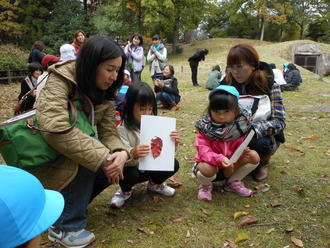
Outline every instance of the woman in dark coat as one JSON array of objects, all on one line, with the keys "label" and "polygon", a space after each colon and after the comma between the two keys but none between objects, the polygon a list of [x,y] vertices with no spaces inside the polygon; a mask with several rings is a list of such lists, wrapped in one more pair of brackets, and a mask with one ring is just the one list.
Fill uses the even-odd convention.
[{"label": "woman in dark coat", "polygon": [[[40,63],[34,62],[28,66],[28,74],[21,82],[21,91],[18,97],[19,100],[27,93],[34,88],[34,87],[37,83],[37,80],[39,77],[43,72],[43,68]],[[36,96],[36,90],[33,90],[22,103],[20,106],[20,112],[24,112],[28,110],[32,109],[35,102]]]},{"label": "woman in dark coat", "polygon": [[294,91],[298,90],[301,83],[302,83],[302,79],[299,71],[294,64],[289,64],[288,67],[289,72],[288,73],[286,81],[287,81],[287,84],[281,86],[281,90],[284,91]]},{"label": "woman in dark coat", "polygon": [[28,58],[28,63],[37,62],[41,65],[42,59],[45,55],[42,51],[44,50],[45,46],[43,42],[41,41],[35,41],[33,45],[32,46],[31,51]]}]

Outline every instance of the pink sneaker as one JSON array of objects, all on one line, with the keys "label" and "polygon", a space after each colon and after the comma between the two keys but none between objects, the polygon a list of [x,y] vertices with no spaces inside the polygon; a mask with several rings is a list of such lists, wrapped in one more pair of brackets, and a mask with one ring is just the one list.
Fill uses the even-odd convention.
[{"label": "pink sneaker", "polygon": [[208,201],[212,200],[212,194],[213,184],[200,184],[199,188],[198,189],[198,199],[201,200]]},{"label": "pink sneaker", "polygon": [[236,193],[241,196],[246,197],[248,197],[252,195],[253,191],[245,187],[243,182],[241,181],[236,180],[234,181],[228,182],[224,189],[227,191],[235,192]]}]

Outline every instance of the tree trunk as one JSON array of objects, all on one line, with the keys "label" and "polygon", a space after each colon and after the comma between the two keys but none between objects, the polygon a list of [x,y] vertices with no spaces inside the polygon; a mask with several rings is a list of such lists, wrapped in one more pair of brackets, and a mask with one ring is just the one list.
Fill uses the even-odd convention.
[{"label": "tree trunk", "polygon": [[304,23],[300,23],[302,24],[299,24],[300,28],[300,39],[303,40],[304,38]]},{"label": "tree trunk", "polygon": [[264,36],[265,22],[265,18],[263,17],[261,17],[260,32],[260,41],[263,41]]},{"label": "tree trunk", "polygon": [[177,52],[179,37],[179,27],[180,23],[179,25],[180,19],[180,13],[177,13],[175,20],[175,22],[173,28],[173,37],[172,50],[173,54],[176,54]]},{"label": "tree trunk", "polygon": [[141,0],[137,0],[139,1],[136,1],[137,9],[137,21],[138,27],[138,31],[141,35],[143,32],[143,22],[142,18],[143,20],[142,11]]}]

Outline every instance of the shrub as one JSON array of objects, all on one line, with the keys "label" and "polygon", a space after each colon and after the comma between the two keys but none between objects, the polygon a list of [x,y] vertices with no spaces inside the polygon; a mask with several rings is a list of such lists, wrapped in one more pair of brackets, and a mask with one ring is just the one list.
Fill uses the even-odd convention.
[{"label": "shrub", "polygon": [[30,51],[20,49],[20,48],[14,45],[1,45],[0,48],[0,70],[6,70],[10,69],[11,70],[22,69],[26,69],[27,65],[27,60],[29,52]]}]

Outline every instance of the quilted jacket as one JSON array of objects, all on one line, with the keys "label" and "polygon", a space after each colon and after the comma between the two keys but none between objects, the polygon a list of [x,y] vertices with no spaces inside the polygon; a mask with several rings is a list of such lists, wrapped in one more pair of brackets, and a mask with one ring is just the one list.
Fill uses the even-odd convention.
[{"label": "quilted jacket", "polygon": [[[106,158],[109,153],[118,150],[126,150],[118,135],[115,122],[114,102],[110,101],[105,102],[96,106],[94,115],[95,119],[95,125],[98,136],[98,139],[89,136],[76,128],[65,134],[55,134],[43,133],[43,136],[50,145],[62,155],[55,161],[40,168],[35,174],[46,188],[60,191],[68,185],[76,176],[78,169],[78,165],[84,166],[92,171],[96,172]],[[58,131],[67,129],[70,125],[69,118],[68,103],[69,99],[75,100],[80,99],[87,114],[90,115],[92,107],[89,99],[85,96],[80,94],[76,88],[77,84],[75,81],[75,61],[67,61],[62,63],[58,63],[48,68],[50,74],[44,87],[41,92],[36,104],[36,114],[40,128],[45,130]]]}]

